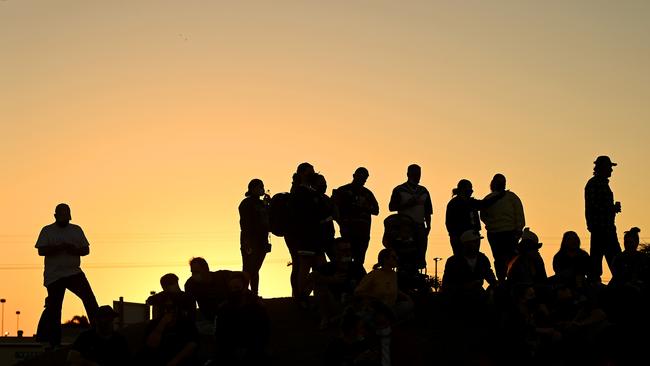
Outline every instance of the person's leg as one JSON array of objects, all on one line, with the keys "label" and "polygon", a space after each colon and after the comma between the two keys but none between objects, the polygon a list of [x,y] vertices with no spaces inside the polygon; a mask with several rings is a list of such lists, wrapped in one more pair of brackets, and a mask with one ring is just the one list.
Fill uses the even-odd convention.
[{"label": "person's leg", "polygon": [[417,265],[418,269],[426,268],[426,255],[428,243],[428,236],[427,229],[422,225],[418,225],[415,230],[417,243]]},{"label": "person's leg", "polygon": [[293,238],[285,235],[285,242],[289,251],[291,258],[291,267],[290,281],[292,289],[292,296],[297,298],[299,294],[298,289],[298,278],[300,257],[297,253],[297,246]]},{"label": "person's leg", "polygon": [[95,324],[95,318],[96,312],[98,308],[98,304],[94,294],[88,281],[85,274],[81,273],[76,275],[68,277],[67,280],[67,288],[82,300],[84,307],[89,318],[91,324]]},{"label": "person's leg", "polygon": [[590,240],[590,256],[592,263],[591,280],[595,282],[600,282],[602,274],[602,262],[604,253],[603,244],[603,234],[596,232],[592,232]]},{"label": "person's leg", "polygon": [[297,283],[298,287],[298,291],[297,295],[301,300],[305,300],[309,295],[309,285],[308,287],[310,269],[311,269],[314,258],[313,256],[305,255],[300,255],[298,273]]},{"label": "person's leg", "polygon": [[[266,255],[266,251],[260,248],[260,249],[253,253],[252,258],[251,269],[250,267],[251,275],[251,289],[255,295],[258,295],[259,287],[259,272],[261,268]],[[255,283],[252,281],[255,280]]]},{"label": "person's leg", "polygon": [[615,231],[607,234],[607,240],[604,244],[604,255],[609,268],[611,272],[614,259],[620,252],[621,254],[621,249],[616,232]]},{"label": "person's leg", "polygon": [[355,258],[354,256],[354,261],[362,265],[365,263],[365,258],[367,250],[369,245],[370,237],[368,236],[361,236],[358,238],[356,238],[357,244],[357,250]]},{"label": "person's leg", "polygon": [[491,249],[492,254],[494,261],[495,273],[499,281],[504,281],[506,278],[507,267],[507,263],[503,263],[503,259],[500,251],[501,247],[501,241],[502,237],[501,233],[488,232],[487,235],[489,245]]},{"label": "person's leg", "polygon": [[248,274],[250,279],[250,285],[251,291],[256,295],[258,291],[259,279],[258,273],[255,269],[255,261],[253,253],[247,253],[243,250],[241,251],[242,257],[242,271]]},{"label": "person's leg", "polygon": [[47,286],[47,290],[48,294],[45,300],[45,307],[40,318],[37,329],[37,340],[43,342],[49,342],[51,346],[56,346],[60,345],[61,339],[61,313],[62,305],[66,288],[65,279],[61,279]]}]

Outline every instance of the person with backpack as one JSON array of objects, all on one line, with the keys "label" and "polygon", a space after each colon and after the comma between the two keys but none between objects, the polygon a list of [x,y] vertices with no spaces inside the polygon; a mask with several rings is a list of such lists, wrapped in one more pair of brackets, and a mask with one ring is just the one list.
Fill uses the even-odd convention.
[{"label": "person with backpack", "polygon": [[271,251],[271,247],[268,240],[269,230],[269,215],[270,197],[265,193],[264,184],[261,179],[254,179],[249,182],[246,197],[239,206],[240,223],[241,231],[240,240],[243,265],[243,271],[249,274],[251,282],[251,291],[254,295],[258,295],[259,285],[259,271],[267,253]]},{"label": "person with backpack", "polygon": [[283,192],[275,194],[271,199],[270,204],[270,230],[273,235],[284,238],[286,245],[291,257],[291,270],[290,281],[292,289],[292,295],[295,299],[299,297],[298,284],[298,278],[300,258],[298,254],[298,246],[299,236],[297,235],[292,206],[292,199],[295,195],[297,191],[301,191],[303,187],[309,187],[310,176],[314,174],[314,168],[310,163],[304,162],[299,165],[292,177],[292,183],[290,192]]}]

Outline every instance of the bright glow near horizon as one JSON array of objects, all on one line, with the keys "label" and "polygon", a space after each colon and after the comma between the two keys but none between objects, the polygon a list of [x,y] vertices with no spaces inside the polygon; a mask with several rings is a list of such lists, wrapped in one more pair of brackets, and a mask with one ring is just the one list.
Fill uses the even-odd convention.
[{"label": "bright glow near horizon", "polygon": [[[386,1],[294,2],[239,2],[230,5],[195,1],[7,1],[0,2],[0,165],[4,175],[0,182],[1,214],[0,297],[6,298],[5,330],[16,334],[10,315],[21,309],[21,327],[30,335],[35,329],[46,292],[42,285],[42,261],[33,246],[41,227],[51,222],[55,204],[69,202],[74,221],[84,229],[91,243],[91,254],[81,262],[101,305],[124,296],[126,301],[143,301],[163,273],[176,272],[183,282],[188,276],[187,259],[204,255],[214,268],[240,268],[237,206],[250,179],[259,176],[273,193],[287,190],[296,164],[307,160],[328,178],[329,189],[348,183],[355,168],[362,165],[371,170],[368,185],[380,201],[381,215],[375,220],[368,264],[372,264],[379,248],[391,188],[405,180],[406,165],[415,162],[423,167],[422,183],[433,193],[434,215],[428,257],[451,255],[444,225],[444,209],[459,178],[473,181],[477,197],[485,195],[493,173],[502,172],[524,203],[528,225],[543,238],[547,269],[564,230],[576,230],[586,249],[589,241],[584,222],[583,190],[596,155],[607,154],[620,164],[614,171],[612,187],[624,210],[617,220],[619,235],[633,225],[650,232],[647,214],[650,198],[647,190],[650,125],[650,2],[575,1],[538,4],[516,1],[463,4],[451,1],[393,2]],[[267,296],[289,296],[287,252],[282,239],[273,238],[273,250],[262,270],[261,294]],[[80,302],[69,293],[64,304],[64,320],[83,311]]]}]

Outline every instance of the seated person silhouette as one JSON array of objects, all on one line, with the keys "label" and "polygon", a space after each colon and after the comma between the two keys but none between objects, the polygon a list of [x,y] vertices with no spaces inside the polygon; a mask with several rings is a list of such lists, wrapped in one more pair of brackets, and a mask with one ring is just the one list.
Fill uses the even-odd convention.
[{"label": "seated person silhouette", "polygon": [[218,308],[226,299],[228,294],[228,282],[233,274],[237,273],[242,274],[247,278],[249,277],[243,272],[232,271],[226,270],[210,271],[207,261],[199,256],[191,259],[189,263],[192,275],[186,282],[184,286],[186,292],[198,305],[198,316],[197,320],[206,321],[210,324],[213,324]]},{"label": "seated person silhouette", "polygon": [[572,231],[568,231],[564,233],[559,250],[553,258],[553,268],[555,273],[554,282],[568,286],[574,289],[578,288],[582,288],[588,278],[591,267],[591,260],[588,253],[584,250],[580,248],[580,239],[576,232]]},{"label": "seated person silhouette", "polygon": [[105,305],[98,308],[96,315],[96,319],[92,329],[85,331],[79,335],[73,344],[68,354],[68,365],[73,366],[88,366],[92,365],[109,366],[120,366],[129,364],[131,356],[126,339],[120,334],[114,331],[114,320],[118,315],[110,306]]},{"label": "seated person silhouette", "polygon": [[365,270],[360,263],[353,261],[353,253],[351,243],[347,240],[343,238],[337,238],[334,242],[334,260],[319,267],[312,274],[316,299],[318,304],[321,317],[321,328],[325,328],[341,314],[346,306],[350,303],[356,287],[361,281],[366,274]]},{"label": "seated person silhouette", "polygon": [[270,322],[267,312],[260,299],[247,289],[248,278],[241,273],[234,273],[228,281],[228,292],[226,301],[218,308],[215,326],[216,356],[215,363],[219,365],[258,365],[263,364],[267,361],[270,332]]},{"label": "seated person silhouette", "polygon": [[195,318],[196,306],[193,298],[181,290],[178,281],[178,277],[172,273],[164,274],[160,279],[160,283],[163,291],[159,293],[151,295],[146,301],[146,304],[152,306],[153,319],[164,313],[164,305],[168,299],[171,299],[178,307],[182,314],[192,320]]},{"label": "seated person silhouette", "polygon": [[164,312],[150,322],[145,331],[145,342],[137,360],[137,364],[148,365],[169,365],[188,366],[197,364],[197,350],[199,342],[199,334],[194,324],[189,318],[185,317],[178,307],[171,298],[168,298],[163,305]]},{"label": "seated person silhouette", "polygon": [[487,298],[487,294],[483,287],[485,282],[492,286],[496,286],[497,280],[495,275],[491,267],[490,260],[479,250],[480,246],[480,241],[483,237],[475,230],[467,230],[459,237],[459,241],[462,247],[459,254],[452,255],[446,262],[442,282],[442,293],[447,295],[453,309],[470,306],[470,307],[486,305]]}]

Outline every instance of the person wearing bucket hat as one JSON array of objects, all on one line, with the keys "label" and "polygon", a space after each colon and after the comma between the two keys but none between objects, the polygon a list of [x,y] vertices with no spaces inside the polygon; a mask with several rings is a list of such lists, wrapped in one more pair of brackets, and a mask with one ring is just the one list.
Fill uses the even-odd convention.
[{"label": "person wearing bucket hat", "polygon": [[113,325],[114,321],[119,315],[109,305],[105,305],[98,308],[95,315],[96,319],[93,328],[82,333],[77,337],[68,354],[68,364],[71,365],[124,365],[129,363],[130,359],[130,353],[128,348],[128,344],[124,336],[114,331]]},{"label": "person wearing bucket hat", "polygon": [[597,156],[594,162],[593,177],[589,179],[585,187],[585,215],[588,230],[591,234],[590,247],[590,256],[592,261],[591,280],[595,282],[600,282],[603,270],[602,261],[604,256],[611,271],[614,259],[621,251],[616,231],[615,220],[616,214],[621,212],[621,202],[614,202],[613,193],[609,185],[609,179],[613,171],[613,167],[618,165],[607,156]]}]

